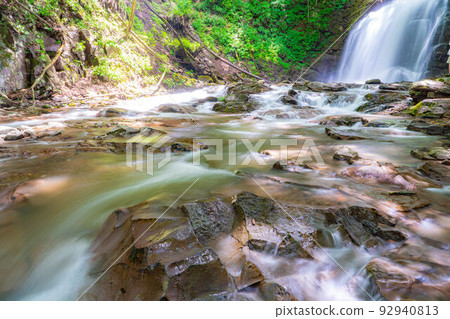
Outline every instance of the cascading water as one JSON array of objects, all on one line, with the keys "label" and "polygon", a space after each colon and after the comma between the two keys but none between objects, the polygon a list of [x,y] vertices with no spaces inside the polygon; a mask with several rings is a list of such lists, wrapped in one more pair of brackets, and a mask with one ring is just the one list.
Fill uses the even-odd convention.
[{"label": "cascading water", "polygon": [[385,4],[378,10],[370,13],[360,21],[356,25],[350,32],[346,42],[337,72],[330,78],[330,82],[350,82],[359,83],[375,77],[385,82],[408,81],[414,81],[424,77],[427,70],[429,60],[434,48],[434,42],[444,23],[444,17],[448,9],[448,0],[394,0]]}]

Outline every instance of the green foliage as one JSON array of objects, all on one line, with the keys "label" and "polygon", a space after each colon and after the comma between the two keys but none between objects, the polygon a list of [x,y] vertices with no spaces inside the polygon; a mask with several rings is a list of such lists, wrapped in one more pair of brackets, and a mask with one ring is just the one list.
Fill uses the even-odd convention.
[{"label": "green foliage", "polygon": [[335,12],[343,8],[351,0],[323,0],[319,1],[291,0],[202,0],[189,7],[191,1],[177,0],[176,2],[180,11],[189,12],[194,28],[207,46],[214,49],[218,46],[233,60],[257,61],[267,66],[273,63],[288,68],[293,62],[299,66],[317,55],[324,47],[325,41],[329,35],[330,20]]},{"label": "green foliage", "polygon": [[192,0],[178,0],[176,1],[176,5],[172,10],[172,14],[182,16],[188,16],[192,14],[193,12],[193,7]]},{"label": "green foliage", "polygon": [[85,42],[83,41],[79,41],[81,42],[76,43],[73,50],[76,52],[83,52],[85,49]]},{"label": "green foliage", "polygon": [[54,14],[55,7],[57,7],[59,1],[55,0],[27,0],[29,3],[33,5],[36,9],[36,13],[43,16],[50,16]]},{"label": "green foliage", "polygon": [[105,81],[116,82],[116,83],[125,81],[127,78],[125,73],[122,69],[122,65],[116,61],[113,60],[106,57],[101,57],[99,60],[99,65],[93,68],[93,74],[100,78],[101,80]]}]

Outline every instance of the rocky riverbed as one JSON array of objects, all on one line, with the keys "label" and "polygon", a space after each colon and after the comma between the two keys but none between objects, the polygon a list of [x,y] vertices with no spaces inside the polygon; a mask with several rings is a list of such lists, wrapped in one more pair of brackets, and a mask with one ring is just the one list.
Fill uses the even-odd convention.
[{"label": "rocky riverbed", "polygon": [[[0,237],[5,245],[1,252],[0,273],[9,275],[0,283],[0,296],[5,299],[162,300],[373,300],[447,300],[449,295],[450,165],[450,79],[440,79],[384,84],[374,78],[363,85],[299,81],[292,86],[285,84],[270,85],[259,82],[240,82],[225,86],[211,86],[196,91],[163,96],[93,102],[88,99],[63,107],[55,102],[24,110],[13,107],[0,109],[0,166]],[[154,155],[156,165],[169,155],[170,161],[149,171],[148,160],[136,153],[140,146]],[[284,154],[273,140],[290,140],[288,151]]]}]

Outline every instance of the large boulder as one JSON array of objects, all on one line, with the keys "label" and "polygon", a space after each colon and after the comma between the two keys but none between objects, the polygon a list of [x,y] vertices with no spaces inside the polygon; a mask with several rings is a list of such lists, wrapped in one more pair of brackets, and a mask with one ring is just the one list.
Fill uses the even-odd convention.
[{"label": "large boulder", "polygon": [[[233,198],[232,204],[236,214],[236,225],[246,229],[248,240],[258,244],[255,246],[264,247],[272,243],[281,245],[281,249],[279,254],[288,257],[311,258],[313,250],[319,246],[326,245],[326,240],[322,231],[316,227],[315,221],[321,217],[312,209],[307,207],[295,206],[277,203],[271,199],[260,197],[254,194],[247,192],[236,194]],[[258,248],[252,248],[255,250],[263,250]]]},{"label": "large boulder", "polygon": [[124,109],[120,108],[109,108],[105,110],[100,112],[99,115],[99,116],[108,117],[121,117],[127,114],[128,111]]},{"label": "large boulder", "polygon": [[182,207],[182,211],[186,213],[189,218],[195,233],[200,243],[205,246],[218,239],[219,236],[223,234],[228,234],[232,231],[234,220],[234,213],[230,206],[219,199],[215,198],[205,200],[201,200],[185,204]]},{"label": "large boulder", "polygon": [[406,174],[402,174],[393,164],[367,160],[358,161],[352,166],[345,169],[340,172],[341,175],[350,177],[359,181],[360,182],[368,182],[394,185],[407,190],[414,190],[417,188],[416,181],[410,176]]},{"label": "large boulder", "polygon": [[375,258],[365,267],[371,277],[380,294],[387,300],[421,300],[425,301],[434,300],[448,300],[450,285],[448,281],[450,262],[449,264],[450,256],[448,251],[426,245],[421,242],[413,242],[409,240],[401,246],[385,253],[384,256]]},{"label": "large boulder", "polygon": [[424,118],[437,119],[444,118],[450,118],[450,99],[428,99],[420,102],[409,110],[410,114],[414,115],[415,117]]},{"label": "large boulder", "polygon": [[435,147],[431,148],[425,147],[420,148],[411,150],[410,154],[414,157],[415,157],[422,160],[450,160],[450,149],[442,147]]},{"label": "large boulder", "polygon": [[427,162],[420,167],[419,170],[421,172],[426,176],[430,178],[447,184],[450,183],[450,166],[434,162]]},{"label": "large boulder", "polygon": [[324,125],[331,126],[329,125],[342,126],[352,126],[356,124],[366,125],[369,121],[359,116],[329,116],[319,122],[319,124]]},{"label": "large boulder", "polygon": [[271,90],[270,89],[270,87],[263,82],[262,81],[258,81],[256,82],[238,82],[228,87],[228,89],[227,93],[230,94],[247,94],[245,95],[253,94],[257,94]]},{"label": "large boulder", "polygon": [[436,121],[429,121],[421,119],[413,119],[407,127],[408,130],[415,131],[427,134],[428,135],[449,135],[450,133],[450,121],[444,121],[440,122]]},{"label": "large boulder", "polygon": [[[171,300],[190,300],[208,294],[225,293],[231,288],[231,280],[225,268],[215,252],[209,248],[202,248],[188,219],[184,218],[151,218],[137,210],[138,215],[133,213],[134,208],[115,211],[109,216],[93,245],[94,262],[91,270],[93,274],[102,274],[102,278],[92,286],[83,298],[90,300],[159,300],[163,298]],[[206,282],[205,275],[209,278]]]},{"label": "large boulder", "polygon": [[333,128],[326,127],[325,129],[325,133],[330,137],[334,139],[341,140],[360,140],[365,139],[364,137],[357,135],[357,133],[353,131],[349,130],[340,130]]},{"label": "large boulder", "polygon": [[450,98],[450,85],[444,82],[426,79],[426,80],[419,81],[412,84],[410,92],[411,96],[416,103],[429,98]]},{"label": "large boulder", "polygon": [[357,152],[346,146],[341,146],[337,147],[333,155],[333,159],[341,161],[353,161],[358,159],[359,157]]},{"label": "large boulder", "polygon": [[367,102],[358,107],[357,110],[359,112],[371,113],[378,112],[397,106],[403,103],[409,105],[410,103],[410,98],[408,94],[404,92],[400,91],[378,91],[374,93],[370,93],[365,96],[365,99]]},{"label": "large boulder", "polygon": [[331,209],[326,210],[325,213],[326,219],[329,224],[339,224],[343,226],[352,240],[354,242],[358,245],[363,245],[368,248],[372,248],[376,246],[380,243],[379,238],[386,240],[401,241],[406,239],[406,236],[401,232],[391,226],[394,226],[393,219],[389,220],[379,211],[373,208],[356,206],[352,206],[347,208]]},{"label": "large boulder", "polygon": [[158,107],[158,112],[169,113],[190,113],[195,112],[195,108],[191,106],[185,106],[176,104],[172,104],[171,103],[167,104],[163,104]]}]

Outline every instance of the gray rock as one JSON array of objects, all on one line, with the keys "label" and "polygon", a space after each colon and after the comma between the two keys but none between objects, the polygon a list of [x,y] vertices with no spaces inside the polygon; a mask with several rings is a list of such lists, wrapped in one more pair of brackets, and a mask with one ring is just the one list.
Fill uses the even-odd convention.
[{"label": "gray rock", "polygon": [[211,198],[213,199],[201,200],[192,203],[184,204],[182,207],[182,211],[187,214],[196,235],[200,243],[205,246],[217,239],[220,235],[231,233],[234,221],[234,213],[230,206],[226,204],[222,201],[216,198]]},{"label": "gray rock", "polygon": [[367,102],[355,109],[359,112],[380,112],[384,110],[395,106],[399,103],[404,102],[409,103],[410,98],[408,94],[404,92],[398,91],[378,91],[374,93],[370,93],[365,96],[365,99]]},{"label": "gray rock", "polygon": [[16,131],[17,129],[13,127],[7,126],[2,125],[1,127],[0,125],[0,136],[2,136],[6,135],[11,132]]},{"label": "gray rock", "polygon": [[415,106],[409,109],[409,112],[413,115],[420,118],[428,118],[435,119],[446,118],[450,118],[450,99],[428,99],[422,101]]},{"label": "gray rock", "polygon": [[280,285],[274,282],[263,281],[258,285],[258,289],[261,296],[263,300],[268,301],[297,301],[297,300],[287,289]]},{"label": "gray rock", "polygon": [[190,113],[195,112],[195,108],[194,108],[191,106],[185,106],[174,104],[163,104],[158,107],[158,112],[169,113]]},{"label": "gray rock", "polygon": [[432,179],[445,183],[450,183],[450,168],[449,166],[434,162],[428,162],[424,164],[418,169],[420,170],[423,174]]},{"label": "gray rock", "polygon": [[382,84],[381,80],[379,79],[370,79],[372,80],[368,80],[364,83],[367,84]]},{"label": "gray rock", "polygon": [[101,116],[108,117],[119,117],[123,116],[127,114],[127,110],[119,108],[109,108],[101,112]]},{"label": "gray rock", "polygon": [[4,138],[5,141],[13,141],[18,140],[24,138],[24,133],[16,129],[15,130],[8,132]]},{"label": "gray rock", "polygon": [[427,121],[420,119],[416,119],[412,121],[411,122],[407,127],[408,130],[420,132],[424,133],[428,135],[449,135],[450,133],[450,122],[444,123],[442,123]]},{"label": "gray rock", "polygon": [[336,129],[327,127],[326,129],[325,127],[325,133],[330,137],[334,139],[341,140],[361,140],[366,138],[359,136],[354,132],[350,131],[340,131]]},{"label": "gray rock", "polygon": [[446,98],[450,97],[450,85],[444,82],[436,81],[426,79],[428,80],[424,80],[416,82],[411,85],[411,89],[410,93],[414,101],[415,102],[419,102],[425,99],[430,98]]},{"label": "gray rock", "polygon": [[335,151],[334,155],[333,153],[333,158],[336,160],[342,161],[346,161],[355,160],[359,158],[358,153],[350,148],[346,146],[339,146]]},{"label": "gray rock", "polygon": [[368,123],[368,120],[364,119],[363,117],[357,116],[329,116],[321,121],[319,124],[323,125],[327,125],[348,126],[352,126],[360,122],[363,126],[364,125]]},{"label": "gray rock", "polygon": [[140,132],[140,130],[124,125],[119,124],[106,133],[109,135],[119,136],[124,137],[128,135],[132,135],[136,134]]}]

